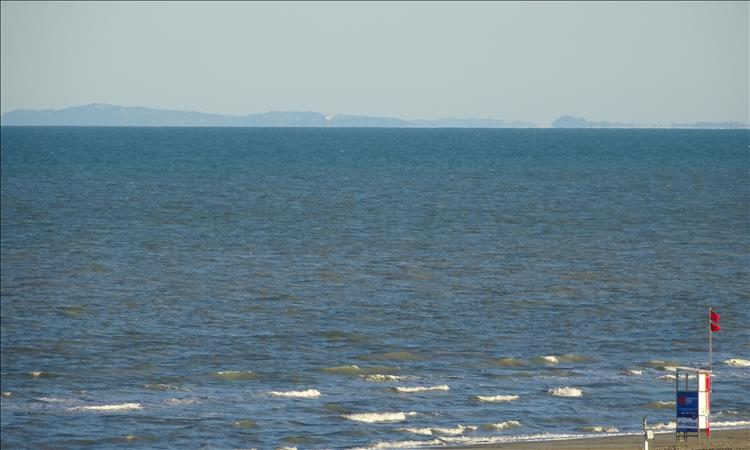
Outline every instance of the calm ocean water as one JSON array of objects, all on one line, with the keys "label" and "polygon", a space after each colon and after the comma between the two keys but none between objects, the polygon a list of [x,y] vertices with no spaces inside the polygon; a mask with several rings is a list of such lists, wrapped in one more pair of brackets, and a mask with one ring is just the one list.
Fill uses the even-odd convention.
[{"label": "calm ocean water", "polygon": [[276,448],[414,447],[421,444],[466,443],[639,431],[642,414],[666,430],[674,419],[674,383],[670,366],[707,363],[707,307],[712,304],[722,316],[722,330],[714,335],[714,394],[711,402],[715,426],[750,426],[750,158],[749,131],[603,130],[3,128],[1,134],[2,205],[1,326],[2,444],[4,448]]}]

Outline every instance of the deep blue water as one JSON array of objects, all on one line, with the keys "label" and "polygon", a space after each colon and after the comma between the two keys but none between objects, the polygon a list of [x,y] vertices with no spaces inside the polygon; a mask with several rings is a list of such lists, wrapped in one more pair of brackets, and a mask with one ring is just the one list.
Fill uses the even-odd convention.
[{"label": "deep blue water", "polygon": [[[643,414],[654,424],[674,421],[674,405],[674,387],[667,366],[707,363],[707,307],[712,304],[722,316],[722,330],[714,335],[714,422],[750,425],[750,368],[741,366],[750,356],[750,134],[747,130],[231,129],[193,128],[2,128],[1,133],[1,436],[3,448],[78,448],[83,446],[149,448],[344,448],[405,441],[473,442],[531,436],[589,434],[597,428],[639,431]],[[564,387],[580,389],[581,397],[557,397],[549,391]],[[491,403],[477,396],[518,396]],[[397,387],[435,388],[420,392],[398,392]],[[292,391],[303,397],[278,396]]]}]

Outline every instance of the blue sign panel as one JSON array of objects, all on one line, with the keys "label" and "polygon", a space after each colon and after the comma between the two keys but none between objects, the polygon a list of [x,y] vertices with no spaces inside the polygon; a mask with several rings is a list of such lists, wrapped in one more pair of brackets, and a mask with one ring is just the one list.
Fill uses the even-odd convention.
[{"label": "blue sign panel", "polygon": [[677,425],[676,432],[697,432],[699,424],[698,417],[698,392],[694,391],[677,391],[676,405]]}]

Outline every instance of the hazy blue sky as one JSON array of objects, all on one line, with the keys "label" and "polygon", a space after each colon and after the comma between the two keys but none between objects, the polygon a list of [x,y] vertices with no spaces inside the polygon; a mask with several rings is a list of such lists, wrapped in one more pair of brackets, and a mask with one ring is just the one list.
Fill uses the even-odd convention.
[{"label": "hazy blue sky", "polygon": [[58,108],[96,102],[234,114],[244,114],[274,110],[313,110],[330,113],[398,116],[403,118],[488,117],[548,123],[566,113],[591,119],[629,122],[748,121],[749,82],[748,77],[749,8],[747,2],[721,3],[311,3],[42,3],[2,1],[0,107],[3,113],[16,108]]}]

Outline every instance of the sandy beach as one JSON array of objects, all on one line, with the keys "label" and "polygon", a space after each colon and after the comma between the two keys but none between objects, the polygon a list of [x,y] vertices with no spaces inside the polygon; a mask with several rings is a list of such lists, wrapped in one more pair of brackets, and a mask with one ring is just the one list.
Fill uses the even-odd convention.
[{"label": "sandy beach", "polygon": [[[522,449],[529,450],[533,449],[546,450],[592,450],[596,449],[609,450],[635,450],[644,448],[641,434],[625,436],[532,442],[482,445],[467,447],[451,447],[456,450],[467,449]],[[662,433],[656,434],[654,440],[650,441],[650,450],[729,450],[750,449],[750,429],[742,429],[738,430],[722,430],[712,432],[710,444],[703,438],[700,443],[693,437],[687,442],[676,444],[674,433]]]}]

